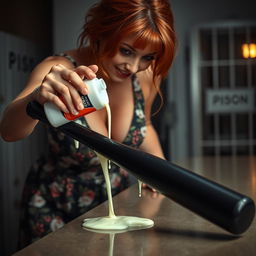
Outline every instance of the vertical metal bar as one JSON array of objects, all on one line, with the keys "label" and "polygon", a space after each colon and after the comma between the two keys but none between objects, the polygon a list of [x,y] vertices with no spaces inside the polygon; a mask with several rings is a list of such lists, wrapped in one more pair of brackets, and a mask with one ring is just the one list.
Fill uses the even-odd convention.
[{"label": "vertical metal bar", "polygon": [[[213,76],[213,87],[214,89],[218,89],[219,87],[219,73],[218,66],[219,68],[218,53],[218,46],[217,29],[215,26],[212,30],[212,53],[213,59],[212,57]],[[216,156],[220,155],[220,143],[219,122],[219,115],[220,114],[216,113],[214,115],[214,146],[215,154]]]},{"label": "vertical metal bar", "polygon": [[[248,123],[249,129],[249,142],[248,140],[249,154],[252,155],[253,155],[253,144],[254,146],[253,137],[253,112],[250,112],[248,113],[249,117],[249,121],[248,119],[249,125]],[[247,71],[247,85],[248,89],[251,89],[252,87],[252,70],[251,61],[249,60],[248,59],[246,63]],[[247,42],[251,42],[251,31],[252,27],[248,26],[246,28],[246,40]]]},{"label": "vertical metal bar", "polygon": [[[230,79],[230,89],[235,89],[235,80],[236,82],[235,75],[235,70],[234,51],[234,42],[235,44],[234,37],[234,27],[231,26],[229,29],[229,55]],[[232,155],[236,155],[237,153],[237,148],[236,123],[236,113],[231,113],[231,139]]]},{"label": "vertical metal bar", "polygon": [[199,39],[200,35],[200,31],[199,27],[195,27],[191,34],[191,63],[193,63],[193,65],[191,65],[191,89],[192,87],[191,96],[192,94],[191,101],[191,111],[192,121],[193,137],[193,141],[192,154],[195,156],[201,156],[202,154],[202,147],[203,143],[202,138],[202,124],[201,111],[202,107],[201,100],[201,95],[202,87],[200,73],[200,43]]}]

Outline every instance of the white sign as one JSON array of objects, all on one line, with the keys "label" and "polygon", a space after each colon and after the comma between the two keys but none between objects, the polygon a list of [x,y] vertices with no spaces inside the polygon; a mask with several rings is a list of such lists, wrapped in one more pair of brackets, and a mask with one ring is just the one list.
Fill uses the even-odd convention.
[{"label": "white sign", "polygon": [[255,105],[254,101],[255,97],[254,95],[255,93],[254,89],[219,89],[217,90],[207,90],[206,93],[206,112],[209,113],[225,113],[234,112],[238,113],[245,112],[250,112],[255,110]]}]

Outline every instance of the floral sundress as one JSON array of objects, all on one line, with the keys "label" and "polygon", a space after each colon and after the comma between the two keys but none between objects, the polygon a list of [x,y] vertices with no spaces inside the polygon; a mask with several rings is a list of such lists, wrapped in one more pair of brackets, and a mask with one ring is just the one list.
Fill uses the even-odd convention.
[{"label": "floral sundress", "polygon": [[[94,151],[81,143],[78,149],[75,146],[74,140],[52,127],[48,127],[49,149],[47,154],[39,159],[32,167],[29,173],[24,187],[22,208],[23,212],[21,221],[19,249],[55,230],[61,227],[66,223],[93,208],[107,199],[105,181],[100,163]],[[132,79],[132,83],[134,98],[134,112],[132,121],[127,135],[122,143],[133,147],[138,148],[142,142],[146,132],[144,109],[144,102],[143,93],[135,75]],[[130,185],[130,181],[128,173],[111,162],[110,176],[112,189],[112,194],[115,195],[125,189]],[[84,118],[81,118],[83,125],[87,125]]]}]

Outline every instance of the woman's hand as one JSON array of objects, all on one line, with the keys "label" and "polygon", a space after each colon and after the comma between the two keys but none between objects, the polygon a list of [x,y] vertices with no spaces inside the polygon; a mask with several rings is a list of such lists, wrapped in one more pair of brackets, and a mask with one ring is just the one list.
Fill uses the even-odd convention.
[{"label": "woman's hand", "polygon": [[142,183],[142,188],[144,189],[148,189],[154,193],[158,193],[159,192],[155,189],[144,183]]},{"label": "woman's hand", "polygon": [[81,98],[78,93],[85,95],[89,92],[83,80],[85,79],[90,80],[96,77],[96,72],[98,71],[98,67],[96,65],[86,66],[79,66],[74,69],[69,69],[61,64],[57,64],[52,67],[49,72],[44,78],[41,86],[36,89],[33,94],[33,98],[41,104],[43,104],[46,102],[51,102],[55,104],[60,110],[66,113],[78,114],[78,110],[84,109]]}]

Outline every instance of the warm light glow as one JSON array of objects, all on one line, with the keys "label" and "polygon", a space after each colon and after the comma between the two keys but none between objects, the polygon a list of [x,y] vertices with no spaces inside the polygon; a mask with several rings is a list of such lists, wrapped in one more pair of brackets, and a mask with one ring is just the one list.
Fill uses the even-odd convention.
[{"label": "warm light glow", "polygon": [[248,44],[244,44],[242,45],[243,57],[246,59],[248,59],[250,55],[249,46]]},{"label": "warm light glow", "polygon": [[250,56],[249,51],[249,45],[247,44],[243,44],[242,47],[242,51],[244,59],[245,58],[249,58],[249,54]]},{"label": "warm light glow", "polygon": [[256,44],[251,43],[249,46],[250,52],[250,57],[252,58],[256,58]]},{"label": "warm light glow", "polygon": [[243,44],[242,47],[242,51],[243,57],[247,59],[250,58],[256,58],[256,45],[255,43],[252,43],[248,44]]}]

